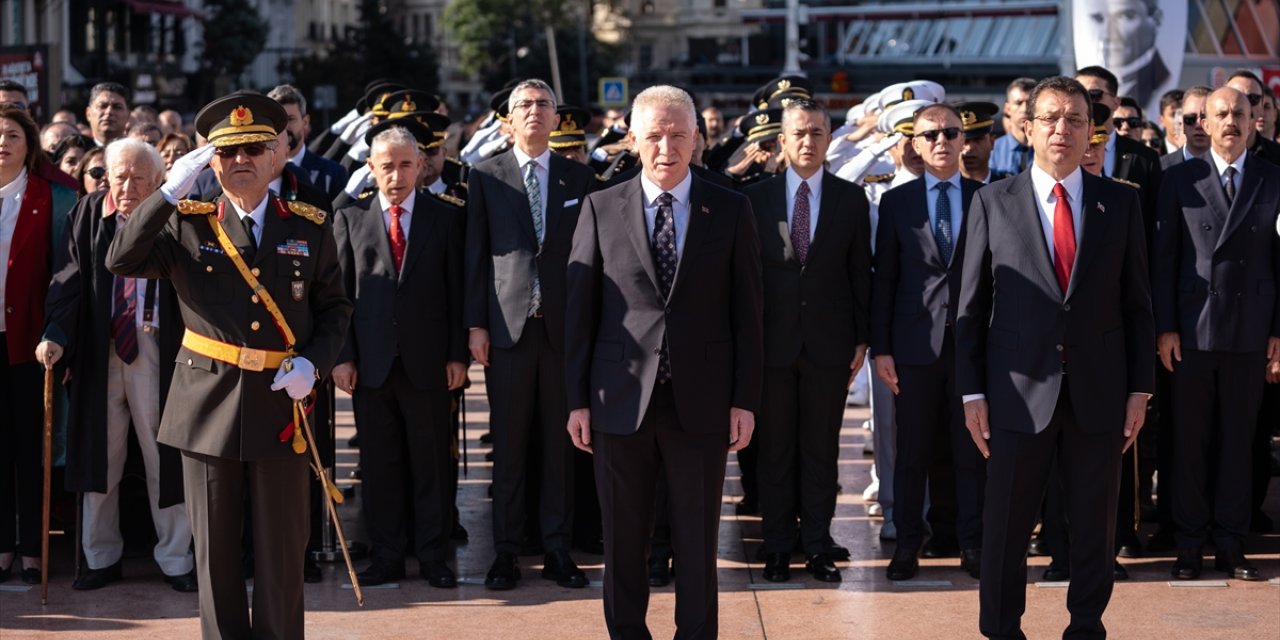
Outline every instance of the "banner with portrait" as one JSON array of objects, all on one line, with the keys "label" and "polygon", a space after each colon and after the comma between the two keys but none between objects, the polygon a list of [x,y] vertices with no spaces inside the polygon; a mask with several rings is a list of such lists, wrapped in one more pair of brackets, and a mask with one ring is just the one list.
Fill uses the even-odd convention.
[{"label": "banner with portrait", "polygon": [[1158,114],[1160,95],[1178,86],[1186,46],[1188,1],[1184,0],[1072,0],[1071,11],[1074,56],[1077,68],[1094,65],[1105,67],[1119,78],[1119,95],[1134,97],[1153,121]]}]

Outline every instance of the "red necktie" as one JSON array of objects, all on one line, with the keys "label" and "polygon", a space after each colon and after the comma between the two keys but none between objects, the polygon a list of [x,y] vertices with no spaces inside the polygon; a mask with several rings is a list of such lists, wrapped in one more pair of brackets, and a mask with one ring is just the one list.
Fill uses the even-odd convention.
[{"label": "red necktie", "polygon": [[1056,198],[1053,227],[1054,234],[1053,243],[1055,252],[1054,265],[1060,286],[1065,295],[1068,288],[1072,268],[1076,252],[1076,242],[1073,217],[1065,188],[1061,183],[1055,183],[1053,193]]},{"label": "red necktie", "polygon": [[401,215],[404,213],[404,209],[397,205],[392,205],[389,211],[391,218],[389,234],[394,263],[397,273],[400,271],[403,261],[406,245],[405,235],[400,220]]}]

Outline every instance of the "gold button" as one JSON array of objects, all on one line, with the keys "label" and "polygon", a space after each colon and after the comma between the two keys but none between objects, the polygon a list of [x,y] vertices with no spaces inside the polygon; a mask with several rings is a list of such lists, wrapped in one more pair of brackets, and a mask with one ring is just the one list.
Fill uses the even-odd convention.
[{"label": "gold button", "polygon": [[256,304],[259,303],[259,297],[255,294],[251,296],[251,301]]},{"label": "gold button", "polygon": [[250,327],[253,331],[257,331],[260,327],[260,323],[257,321],[253,321],[250,326]]},{"label": "gold button", "polygon": [[210,272],[210,273],[214,271],[214,269],[211,265],[207,265],[209,266],[206,266],[206,272]]},{"label": "gold button", "polygon": [[300,271],[295,270],[294,272],[294,276],[296,277],[300,277]]},{"label": "gold button", "polygon": [[251,273],[255,276],[261,275],[260,274],[259,268],[255,267],[251,269]]},{"label": "gold button", "polygon": [[193,366],[193,361],[192,359],[188,359],[187,361],[187,365],[189,366]]}]

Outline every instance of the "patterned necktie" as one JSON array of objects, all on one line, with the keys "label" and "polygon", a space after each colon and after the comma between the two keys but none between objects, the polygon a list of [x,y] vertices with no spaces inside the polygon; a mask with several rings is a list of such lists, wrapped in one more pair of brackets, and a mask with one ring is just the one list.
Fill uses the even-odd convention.
[{"label": "patterned necktie", "polygon": [[1072,268],[1076,252],[1076,241],[1072,211],[1067,198],[1065,187],[1060,183],[1055,183],[1053,193],[1056,199],[1053,228],[1053,241],[1055,253],[1054,262],[1055,271],[1064,295],[1068,288]]},{"label": "patterned necktie", "polygon": [[[543,247],[544,225],[540,189],[540,182],[537,176],[536,169],[538,165],[536,161],[531,159],[526,165],[524,183],[533,221],[534,229],[539,248]],[[530,305],[528,315],[535,316],[540,313],[542,300],[540,286],[540,278],[535,269],[531,293]]]},{"label": "patterned necktie", "polygon": [[405,211],[400,205],[392,205],[389,210],[390,218],[390,226],[389,231],[390,243],[395,267],[397,274],[401,271],[406,245],[406,240],[401,221],[401,217]]},{"label": "patterned necktie", "polygon": [[[660,290],[664,300],[668,300],[674,281],[678,260],[675,239],[674,213],[671,194],[663,192],[657,199],[657,208],[651,245],[651,249],[658,277]],[[664,334],[663,342],[659,356],[657,382],[662,383],[670,380],[671,374],[666,336]]]},{"label": "patterned necktie", "polygon": [[[133,363],[138,354],[136,319],[136,279],[116,275],[113,279],[112,334],[116,353],[125,364]],[[117,231],[121,230],[127,219],[121,217]]]},{"label": "patterned necktie", "polygon": [[1222,175],[1225,179],[1224,186],[1224,191],[1229,206],[1233,204],[1237,194],[1235,182],[1235,178],[1237,171],[1234,166],[1228,166]]},{"label": "patterned necktie", "polygon": [[936,220],[934,232],[935,240],[944,264],[950,264],[954,245],[952,229],[951,206],[948,191],[952,185],[948,182],[940,182],[934,187],[938,191],[935,208]]},{"label": "patterned necktie", "polygon": [[797,190],[793,207],[793,217],[791,229],[791,241],[797,258],[802,266],[806,264],[810,241],[810,189],[806,181],[802,181]]}]

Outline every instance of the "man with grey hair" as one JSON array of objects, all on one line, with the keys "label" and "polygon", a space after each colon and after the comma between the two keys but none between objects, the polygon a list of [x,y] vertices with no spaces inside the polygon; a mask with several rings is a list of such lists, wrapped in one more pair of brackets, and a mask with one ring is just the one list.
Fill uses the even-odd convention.
[{"label": "man with grey hair", "polygon": [[749,200],[698,177],[688,169],[697,133],[693,102],[684,90],[660,85],[641,92],[634,102],[629,136],[644,168],[636,178],[586,197],[569,258],[565,348],[569,435],[577,448],[593,453],[605,539],[604,616],[611,638],[650,638],[645,620],[649,597],[646,558],[658,475],[663,474],[670,488],[671,541],[679,569],[676,573],[676,638],[717,638],[718,629],[716,554],[720,508],[727,453],[745,448],[751,441],[762,385],[762,291],[759,241]]},{"label": "man with grey hair", "polygon": [[[571,446],[563,428],[565,417],[564,369],[565,267],[583,199],[597,182],[591,168],[551,153],[548,138],[559,122],[554,93],[542,80],[524,80],[513,89],[509,100],[514,149],[478,164],[470,173],[466,234],[464,319],[472,358],[486,368],[494,458],[493,531],[496,558],[485,580],[487,589],[514,589],[520,577],[515,558],[524,543],[526,516],[540,520],[545,559],[542,576],[564,587],[585,588],[588,580],[570,556],[573,490]],[[541,476],[529,479],[540,484],[540,513],[525,514],[526,462],[529,450],[541,451]]]},{"label": "man with grey hair", "polygon": [[306,99],[302,92],[292,85],[285,84],[274,87],[267,95],[283,106],[289,118],[286,130],[288,138],[288,161],[300,169],[311,183],[326,193],[331,202],[339,196],[348,179],[348,172],[341,164],[309,151],[304,143],[310,132],[310,117],[308,112]]},{"label": "man with grey hair", "polygon": [[165,166],[157,151],[146,142],[124,137],[106,147],[108,189],[84,197],[72,212],[65,248],[55,259],[55,270],[46,305],[46,331],[37,349],[37,359],[50,366],[66,355],[77,382],[72,386],[67,441],[67,482],[70,489],[84,491],[82,541],[88,569],[72,586],[79,591],[100,588],[120,579],[124,544],[119,525],[119,486],[127,457],[128,431],[132,422],[144,461],[151,514],[157,533],[154,558],[175,591],[196,592],[190,525],[182,498],[181,462],[177,451],[156,441],[162,408],[172,375],[172,364],[184,329],[172,288],[164,281],[113,276],[105,267],[105,254],[118,228],[122,228],[136,207],[160,185]]}]

